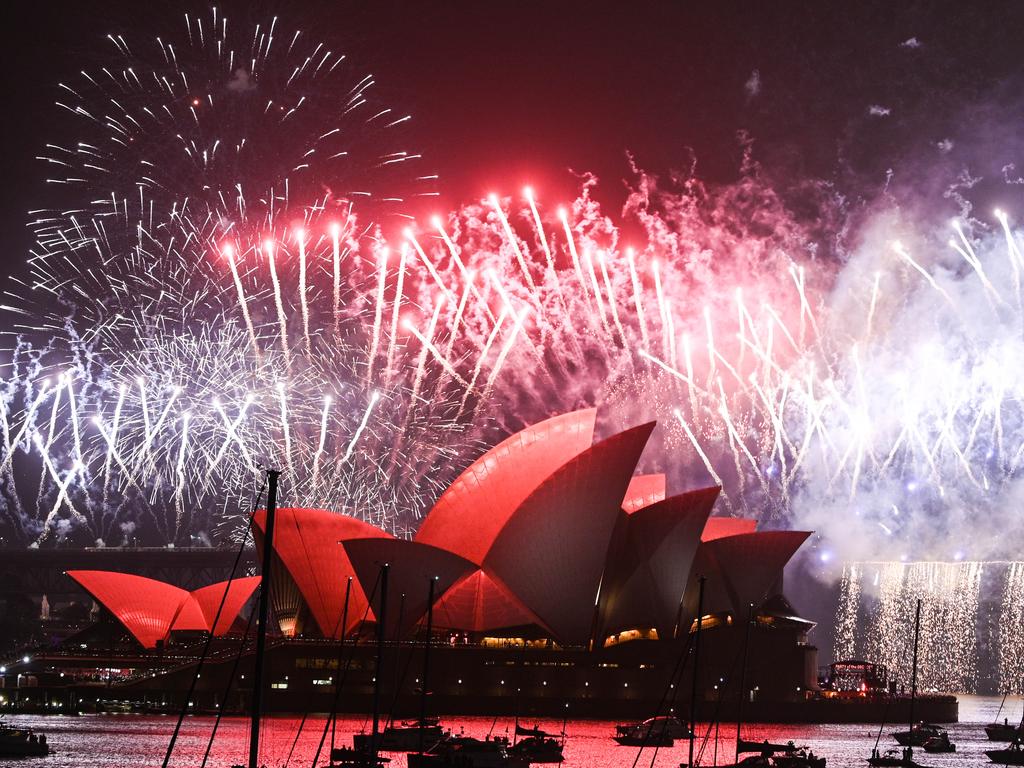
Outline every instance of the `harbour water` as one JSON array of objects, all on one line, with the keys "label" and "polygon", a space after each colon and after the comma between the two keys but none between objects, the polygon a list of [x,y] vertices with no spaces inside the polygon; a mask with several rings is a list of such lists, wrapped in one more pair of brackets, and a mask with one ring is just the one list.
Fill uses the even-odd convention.
[{"label": "harbour water", "polygon": [[[19,716],[6,718],[11,723],[45,732],[55,753],[48,757],[18,761],[27,768],[107,768],[160,766],[176,719],[170,716],[109,714],[74,717],[50,716]],[[615,723],[568,720],[564,765],[570,768],[629,768],[638,765],[672,768],[687,760],[688,742],[679,740],[673,748],[646,749],[637,761],[637,749],[617,746],[611,739]],[[779,741],[791,739],[828,758],[828,766],[864,768],[878,733],[878,725],[863,724],[782,726],[751,724],[744,727],[743,739]],[[995,718],[1001,698],[960,696],[960,722],[948,726],[951,739],[957,744],[957,754],[921,755],[918,762],[937,768],[992,765],[983,753],[994,743],[987,740],[981,727]],[[282,717],[268,719],[264,728],[260,763],[270,768],[310,766],[324,727],[324,717],[310,717],[297,741],[295,737],[300,718]],[[227,768],[246,759],[248,721],[242,718],[224,718],[207,764],[211,768]],[[170,765],[176,768],[200,768],[214,718],[192,716],[185,721]],[[701,726],[695,753],[700,754],[699,765],[712,766],[718,763],[730,763],[734,755],[735,724],[721,723],[716,742],[713,725],[708,739],[701,745],[708,724]],[[512,723],[504,719],[467,717],[444,719],[445,725],[471,736],[483,737],[488,733],[511,736]],[[351,744],[350,735],[371,727],[367,718],[338,718],[337,744]],[[1021,718],[1022,700],[1009,698],[1000,717]],[[879,746],[882,750],[895,745],[890,732],[906,727],[900,724],[886,725]],[[535,724],[553,733],[561,730],[562,722],[542,720]],[[391,754],[391,768],[406,768],[404,754]],[[521,724],[532,728],[536,722],[523,720]],[[326,747],[318,764],[325,765]]]}]

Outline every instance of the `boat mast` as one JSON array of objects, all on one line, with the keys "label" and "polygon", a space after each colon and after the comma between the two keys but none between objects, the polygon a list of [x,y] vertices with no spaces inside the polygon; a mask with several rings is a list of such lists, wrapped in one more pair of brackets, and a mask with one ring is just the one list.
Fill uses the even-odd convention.
[{"label": "boat mast", "polygon": [[264,538],[264,547],[261,571],[261,582],[258,606],[258,621],[256,641],[256,653],[250,729],[249,755],[248,768],[257,768],[259,751],[259,737],[262,703],[265,646],[269,608],[270,579],[273,550],[273,537],[277,498],[277,486],[280,470],[267,470],[268,482],[268,492]]},{"label": "boat mast", "polygon": [[429,578],[427,619],[426,624],[426,633],[423,662],[423,672],[421,698],[419,730],[419,753],[424,754],[424,731],[426,719],[429,669],[429,659],[432,631],[433,610],[436,576]]},{"label": "boat mast", "polygon": [[389,564],[385,563],[381,565],[380,583],[381,591],[379,607],[380,611],[377,620],[377,648],[374,681],[372,723],[371,751],[375,761],[378,753],[379,741],[380,694],[382,682],[382,678],[388,587]]},{"label": "boat mast", "polygon": [[919,597],[916,604],[915,623],[915,629],[912,664],[912,686],[909,716],[910,724],[910,749],[912,749],[914,720],[914,713],[916,697],[918,651],[920,627],[920,618],[922,602]]},{"label": "boat mast", "polygon": [[692,768],[693,764],[696,723],[696,708],[698,689],[698,681],[700,640],[703,614],[704,593],[706,580],[706,576],[699,576],[699,583],[697,618],[697,624],[694,645],[691,698],[690,703],[690,729],[688,766]]},{"label": "boat mast", "polygon": [[[344,600],[337,661],[337,672],[335,676],[335,695],[332,705],[332,709],[330,717],[331,725],[330,755],[334,750],[338,703],[343,679],[342,661],[344,656],[345,640],[347,629],[347,620],[352,583],[352,577],[348,576],[346,582],[345,596]],[[320,742],[322,747],[323,737]]]},{"label": "boat mast", "polygon": [[[746,692],[746,677],[748,654],[754,606],[751,602],[748,607],[748,615],[743,650],[739,697],[737,713],[736,736],[736,747],[735,762],[739,764],[741,729],[743,705]],[[717,748],[717,738],[716,740],[716,750]]]}]

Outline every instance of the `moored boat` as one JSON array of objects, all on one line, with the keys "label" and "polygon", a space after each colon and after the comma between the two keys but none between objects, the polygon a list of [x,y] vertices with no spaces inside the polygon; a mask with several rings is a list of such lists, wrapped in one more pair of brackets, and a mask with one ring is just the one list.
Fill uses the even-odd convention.
[{"label": "moored boat", "polygon": [[526,758],[531,764],[548,763],[561,763],[564,759],[562,742],[546,734],[542,736],[529,736],[519,741],[509,748],[510,753]]},{"label": "moored boat", "polygon": [[0,722],[0,757],[39,757],[49,755],[50,751],[45,734],[36,734],[30,729],[22,729]]},{"label": "moored boat", "polygon": [[[917,669],[920,632],[920,622],[922,602],[919,598],[916,602],[912,664],[912,673],[909,726],[909,730],[893,734],[897,741],[904,745],[902,752],[892,748],[880,753],[878,746],[885,724],[883,720],[871,754],[867,761],[874,768],[923,768],[913,759],[913,747],[920,736],[919,746],[928,739],[939,735],[941,729],[922,723],[914,723],[914,707],[917,695]],[[934,729],[925,737],[926,729]]]},{"label": "moored boat", "polygon": [[817,756],[808,747],[795,747],[791,741],[785,750],[771,756],[771,762],[775,768],[826,768],[826,758]]},{"label": "moored boat", "polygon": [[940,737],[946,734],[945,730],[939,726],[932,724],[921,722],[914,724],[908,731],[901,731],[893,733],[894,739],[902,746],[912,746],[923,747],[926,741],[933,738]]},{"label": "moored boat", "polygon": [[686,739],[690,737],[690,730],[676,718],[671,716],[660,716],[647,719],[641,722],[616,726],[616,734],[613,738],[618,744],[626,746],[672,746],[675,739]]},{"label": "moored boat", "polygon": [[785,744],[771,743],[767,741],[757,742],[741,740],[739,744],[738,754],[757,752],[757,755],[749,755],[730,765],[720,765],[720,768],[755,768],[757,766],[765,766],[765,768],[826,768],[826,758],[817,756],[807,747],[798,747],[791,741]]},{"label": "moored boat", "polygon": [[1003,723],[994,722],[985,726],[984,728],[987,738],[992,741],[1003,741],[1010,742],[1017,738],[1021,735],[1021,728],[1020,724],[1010,724],[1006,718]]},{"label": "moored boat", "polygon": [[1019,739],[1012,741],[1008,748],[991,750],[986,750],[985,753],[993,763],[1004,765],[1024,765],[1024,742]]},{"label": "moored boat", "polygon": [[950,741],[948,733],[944,732],[941,735],[933,737],[925,741],[923,745],[924,751],[930,753],[951,753],[956,752],[956,745]]}]

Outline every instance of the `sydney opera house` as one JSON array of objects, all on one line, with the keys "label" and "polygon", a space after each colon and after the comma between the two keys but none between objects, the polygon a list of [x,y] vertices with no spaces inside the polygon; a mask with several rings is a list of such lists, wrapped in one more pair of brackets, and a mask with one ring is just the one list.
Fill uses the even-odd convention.
[{"label": "sydney opera house", "polygon": [[[513,435],[481,456],[440,496],[411,540],[397,538],[356,518],[326,510],[279,508],[273,532],[274,564],[270,580],[275,634],[269,654],[269,707],[282,711],[327,710],[342,677],[341,706],[354,710],[365,709],[372,686],[381,565],[390,565],[384,636],[390,650],[382,676],[398,707],[416,711],[423,645],[429,640],[433,653],[429,690],[438,711],[550,713],[615,716],[652,711],[671,688],[689,690],[690,664],[679,664],[699,620],[702,632],[701,688],[706,701],[734,697],[739,660],[749,628],[747,676],[751,706],[800,706],[815,685],[816,651],[806,637],[814,624],[801,618],[783,595],[782,570],[807,537],[806,531],[758,531],[754,520],[711,515],[720,489],[713,487],[669,495],[663,474],[634,474],[655,424],[643,424],[594,443],[595,410],[584,410],[553,417]],[[260,578],[250,575],[190,591],[140,575],[76,569],[67,573],[102,610],[124,652],[117,681],[129,698],[166,701],[189,687],[199,637],[215,635],[196,698],[199,706],[245,706],[248,658],[244,638]],[[263,549],[266,514],[253,517],[257,548]],[[230,670],[240,648],[245,662],[232,683]],[[430,593],[433,597],[431,637],[424,632]],[[703,615],[696,616],[700,580],[704,582]],[[681,712],[687,702],[673,693],[668,700]]]}]

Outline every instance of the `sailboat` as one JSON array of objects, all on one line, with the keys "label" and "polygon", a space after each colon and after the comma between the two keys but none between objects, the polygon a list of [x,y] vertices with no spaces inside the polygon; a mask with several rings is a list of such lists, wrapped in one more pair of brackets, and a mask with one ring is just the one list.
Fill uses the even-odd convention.
[{"label": "sailboat", "polygon": [[[754,623],[754,606],[751,602],[748,607],[748,615],[744,642],[737,712],[735,763],[732,768],[758,768],[762,765],[766,768],[826,768],[826,758],[817,756],[806,747],[797,747],[793,741],[782,744],[777,743],[746,741],[742,739],[743,703],[746,693],[746,683],[747,661],[751,630]],[[741,760],[740,755],[748,752],[748,756]]]},{"label": "sailboat", "polygon": [[[431,748],[444,738],[445,734],[438,717],[427,717],[427,706],[430,648],[433,626],[433,611],[436,576],[429,579],[428,593],[426,633],[423,662],[423,682],[421,692],[421,710],[418,719],[403,721],[397,725],[392,723],[385,727],[379,745],[380,750],[395,752],[413,752],[424,753],[425,748]],[[359,734],[354,737],[354,744],[357,749],[367,746],[368,736]]]},{"label": "sailboat", "polygon": [[[884,725],[883,721],[871,757],[866,761],[875,768],[923,768],[913,758],[913,742],[907,744],[901,752],[895,749],[890,749],[883,753],[879,753],[878,744]],[[917,667],[920,627],[921,600],[919,598],[916,605],[915,626],[912,666],[912,683],[910,709],[910,733],[913,733],[915,723],[914,718],[914,707],[916,700]]]},{"label": "sailboat", "polygon": [[561,740],[556,734],[548,733],[535,726],[531,729],[522,727],[516,724],[515,728],[516,742],[510,749],[512,753],[528,759],[531,764],[548,763],[561,763],[564,759],[563,751],[565,736],[565,721],[563,721]]},{"label": "sailboat", "polygon": [[1007,717],[1002,723],[998,722],[998,718],[1006,702],[1007,694],[1004,694],[999,709],[993,722],[984,727],[987,738],[992,741],[1013,741],[1019,738],[1024,732],[1024,713],[1022,713],[1022,719],[1020,724],[1010,724]]},{"label": "sailboat", "polygon": [[380,757],[379,753],[382,743],[382,734],[380,728],[380,696],[384,664],[385,618],[387,614],[388,580],[390,565],[384,562],[380,567],[380,599],[376,630],[377,649],[373,689],[372,722],[372,730],[369,740],[361,743],[355,741],[354,748],[340,747],[331,750],[331,763],[329,768],[379,768],[391,760]]}]

